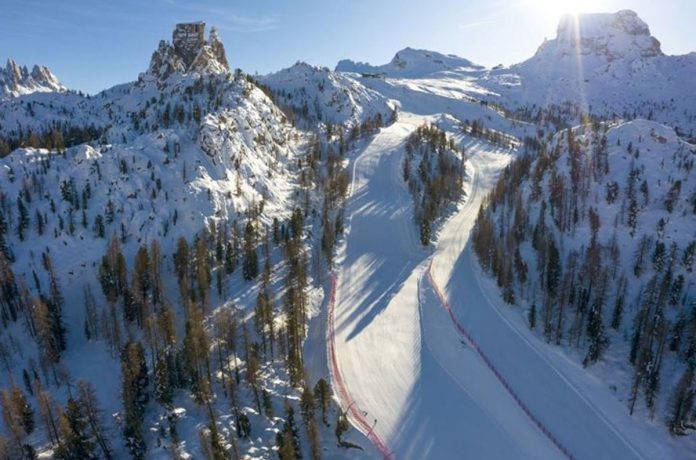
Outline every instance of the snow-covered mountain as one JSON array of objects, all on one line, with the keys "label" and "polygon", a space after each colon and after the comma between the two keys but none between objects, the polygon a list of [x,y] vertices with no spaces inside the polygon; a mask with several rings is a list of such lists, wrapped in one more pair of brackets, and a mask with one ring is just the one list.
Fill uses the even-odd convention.
[{"label": "snow-covered mountain", "polygon": [[380,93],[367,88],[355,79],[345,74],[331,71],[327,68],[313,66],[299,61],[293,66],[261,78],[261,82],[270,88],[278,102],[283,106],[290,107],[295,114],[320,122],[327,122],[355,126],[369,119],[379,116],[387,120],[393,109],[393,105]]},{"label": "snow-covered mountain", "polygon": [[[68,446],[124,458],[338,458],[449,458],[463,452],[474,458],[690,458],[696,446],[694,431],[696,316],[693,291],[696,250],[696,184],[693,178],[696,107],[696,54],[668,57],[635,12],[564,17],[553,40],[545,41],[530,60],[505,68],[487,69],[455,56],[406,47],[384,66],[342,60],[334,70],[302,63],[259,78],[234,71],[218,33],[201,22],[176,24],[170,41],[161,41],[138,78],[90,96],[65,90],[45,68],[0,70],[0,240],[0,459],[30,456],[36,448],[41,458],[69,459]],[[106,430],[94,426],[84,387],[92,381]]]},{"label": "snow-covered mountain", "polygon": [[343,60],[338,63],[335,70],[339,72],[347,72],[398,78],[412,78],[425,77],[436,73],[449,71],[458,72],[466,71],[470,72],[484,69],[470,61],[453,55],[446,55],[436,52],[408,47],[396,53],[392,60],[387,64],[376,66],[361,62],[356,62],[349,60]]},{"label": "snow-covered mountain", "polygon": [[543,43],[533,57],[528,60],[510,67],[492,70],[478,82],[501,96],[494,99],[509,108],[514,108],[571,103],[601,117],[641,117],[669,124],[690,137],[694,136],[693,123],[696,117],[696,53],[680,56],[669,56],[662,53],[659,41],[650,34],[649,26],[632,11],[624,10],[616,13],[572,15],[564,17],[559,24],[556,37]]},{"label": "snow-covered mountain", "polygon": [[[290,377],[283,357],[264,354],[255,382],[254,396],[243,387],[232,389],[224,381],[216,394],[234,392],[234,417],[228,420],[229,402],[223,397],[208,416],[201,415],[188,390],[180,392],[165,407],[152,403],[141,415],[145,428],[137,434],[123,433],[130,416],[120,385],[119,357],[128,340],[143,341],[142,321],[127,313],[132,305],[146,306],[152,319],[169,310],[174,334],[190,334],[190,299],[176,289],[175,267],[207,266],[201,282],[194,296],[206,308],[206,335],[220,314],[244,323],[244,335],[254,328],[254,344],[263,330],[245,324],[260,295],[268,298],[270,330],[296,334],[316,312],[321,298],[303,259],[297,263],[303,277],[294,294],[304,307],[296,329],[287,329],[280,308],[284,301],[284,282],[296,283],[282,244],[291,240],[293,254],[304,257],[310,243],[303,239],[305,214],[308,228],[315,226],[317,199],[312,189],[337,178],[326,174],[324,163],[328,157],[321,145],[309,155],[306,134],[293,127],[283,112],[252,79],[241,72],[231,73],[224,49],[214,29],[206,41],[204,23],[177,24],[171,43],[161,41],[147,70],[138,79],[87,97],[76,93],[26,94],[0,102],[0,202],[0,261],[8,294],[0,299],[0,355],[5,365],[0,381],[3,390],[26,375],[24,390],[43,386],[61,406],[68,400],[65,382],[90,381],[105,412],[101,422],[110,428],[106,441],[114,458],[123,458],[137,451],[160,457],[175,449],[183,458],[203,458],[207,443],[192,441],[210,435],[204,427],[209,416],[221,417],[220,431],[226,437],[226,453],[254,458],[272,458],[278,430],[273,407],[282,413],[293,410],[286,397],[300,400],[296,377]],[[107,320],[106,294],[112,282],[108,252],[121,260],[121,286],[135,282],[135,254],[145,254],[161,282],[159,294],[148,294],[132,303],[128,289],[111,299],[112,320]],[[63,458],[51,429],[24,430],[16,437],[51,458]],[[53,329],[25,329],[17,316],[36,319],[37,303],[46,301],[51,309]],[[327,395],[322,406],[327,421],[314,430],[317,438],[321,432],[326,448],[336,450],[327,422],[337,418],[336,409]],[[268,270],[263,284],[253,281],[260,269],[256,260],[252,274],[248,255],[260,253],[265,239]],[[240,375],[250,356],[236,358],[237,350],[220,371]],[[23,447],[0,436],[0,458],[15,458]],[[198,247],[197,254],[178,261],[171,256],[189,241]],[[64,371],[49,381],[38,374],[37,363]],[[229,347],[242,346],[241,334],[227,329]],[[189,345],[170,343],[168,355],[173,359]],[[261,351],[244,336],[248,352],[261,362]],[[340,158],[333,158],[333,176],[341,174]],[[217,294],[198,295],[210,288],[215,273]],[[10,341],[21,351],[14,357],[6,355]],[[15,428],[7,418],[0,423],[2,433]],[[342,433],[346,440],[356,433],[345,426]],[[243,241],[248,250],[243,263],[241,250]],[[55,424],[66,424],[56,412]],[[155,357],[145,365],[155,369]],[[177,433],[168,431],[177,422]],[[313,385],[323,374],[306,383]],[[264,407],[261,414],[261,387]]]},{"label": "snow-covered mountain", "polygon": [[47,67],[43,66],[35,65],[30,72],[26,66],[20,66],[13,59],[8,59],[5,68],[0,67],[0,99],[11,97],[15,97],[36,92],[62,92],[67,90]]}]

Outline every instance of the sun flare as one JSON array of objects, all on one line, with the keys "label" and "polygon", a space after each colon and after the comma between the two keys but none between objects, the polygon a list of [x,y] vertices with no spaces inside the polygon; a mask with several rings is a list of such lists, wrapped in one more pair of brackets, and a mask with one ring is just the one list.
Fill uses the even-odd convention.
[{"label": "sun flare", "polygon": [[596,12],[601,12],[603,2],[600,0],[529,0],[530,8],[535,9],[549,19],[556,20],[561,16],[565,14],[576,14]]}]

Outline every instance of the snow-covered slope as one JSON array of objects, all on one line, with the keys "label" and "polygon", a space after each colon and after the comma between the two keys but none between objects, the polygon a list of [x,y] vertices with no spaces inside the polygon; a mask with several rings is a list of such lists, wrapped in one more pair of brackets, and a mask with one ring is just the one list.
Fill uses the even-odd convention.
[{"label": "snow-covered slope", "polygon": [[8,59],[5,69],[0,68],[0,99],[11,97],[15,97],[36,92],[62,92],[67,90],[46,66],[35,65],[30,72],[27,67],[18,65],[14,60]]},{"label": "snow-covered slope", "polygon": [[[70,235],[67,229],[48,228],[43,238],[29,231],[31,245],[12,240],[12,246],[18,260],[28,260],[25,253],[37,244],[50,246],[57,241],[64,242],[54,251],[72,251],[74,244],[84,248],[85,241],[94,241],[97,247],[101,246],[92,229],[96,216],[104,216],[109,202],[115,207],[114,225],[106,225],[106,234],[119,233],[140,243],[162,238],[173,243],[178,236],[190,235],[201,230],[209,218],[235,220],[236,215],[265,200],[269,212],[281,213],[289,207],[293,179],[291,173],[297,151],[292,129],[282,121],[282,115],[261,91],[244,82],[231,82],[224,90],[223,107],[202,117],[197,126],[180,125],[172,119],[172,126],[141,135],[122,126],[113,128],[107,136],[117,139],[114,144],[82,145],[70,148],[62,155],[34,149],[19,149],[1,161],[4,177],[3,194],[14,203],[30,177],[40,174],[43,193],[32,200],[29,209],[33,214],[49,215],[50,198],[60,196],[62,183],[74,182],[80,188],[89,183],[92,191],[88,207],[76,212],[72,203],[58,201],[56,212],[67,222],[86,218],[87,226]],[[127,138],[127,143],[118,142],[119,138]]]},{"label": "snow-covered slope", "polygon": [[696,147],[679,139],[671,128],[649,121],[637,120],[612,126],[590,125],[562,132],[536,157],[527,157],[511,167],[494,189],[487,207],[480,213],[472,244],[485,268],[495,275],[506,302],[520,305],[530,327],[552,344],[559,345],[609,386],[626,411],[663,422],[657,431],[683,433],[691,415],[679,401],[688,390],[678,381],[689,374],[696,335],[692,286],[696,280],[692,267],[696,248],[696,182],[692,176]]},{"label": "snow-covered slope", "polygon": [[356,62],[349,60],[341,60],[336,67],[336,71],[366,74],[377,76],[383,76],[395,78],[410,78],[425,77],[432,74],[448,71],[467,72],[482,70],[482,68],[468,60],[452,55],[446,55],[432,51],[415,49],[408,47],[396,53],[393,59],[387,64],[376,66],[361,62]]},{"label": "snow-covered slope", "polygon": [[331,71],[327,68],[316,67],[299,61],[291,67],[261,78],[260,81],[271,89],[278,102],[283,106],[291,107],[293,112],[305,118],[326,122],[354,126],[379,115],[385,121],[391,116],[392,106],[386,98],[375,91],[368,89],[355,79],[347,75]]},{"label": "snow-covered slope", "polygon": [[[132,442],[118,354],[127,339],[143,342],[150,386],[141,422],[149,458],[204,458],[219,449],[205,439],[217,428],[227,454],[244,458],[313,457],[310,440],[318,434],[323,458],[446,458],[463,455],[485,458],[690,458],[695,440],[687,435],[693,422],[694,282],[696,188],[692,178],[695,148],[683,139],[693,136],[695,55],[667,57],[635,12],[564,18],[555,39],[544,43],[534,57],[516,66],[487,70],[459,57],[407,48],[382,67],[342,60],[335,71],[302,63],[258,79],[231,71],[220,37],[201,23],[177,24],[171,42],[162,41],[139,78],[89,97],[70,92],[35,92],[0,98],[0,342],[1,388],[17,381],[38,414],[42,401],[31,393],[31,381],[39,381],[57,402],[64,405],[77,379],[96,383],[115,458],[123,458]],[[67,344],[56,362],[44,337],[61,332],[42,312],[41,302],[62,306]],[[40,424],[30,435],[11,438],[39,448],[42,457],[52,457],[49,429]],[[158,354],[165,357],[176,385],[172,401],[163,404]],[[327,394],[312,401],[310,389],[320,377],[331,380],[339,409]],[[161,275],[165,302],[156,300],[151,280]],[[258,277],[249,276],[251,261],[268,263]],[[172,257],[184,240],[194,244],[187,256]],[[371,446],[344,422],[341,412],[376,446]],[[217,323],[224,311],[235,315],[235,325]],[[589,112],[593,115],[584,126],[565,130]],[[292,426],[293,408],[303,417],[302,427]],[[245,436],[240,414],[250,421],[252,436]],[[114,283],[124,289],[113,301],[108,291]],[[110,279],[110,260],[125,273]],[[3,433],[16,426],[7,416],[0,423]],[[495,281],[479,269],[474,248]],[[320,405],[328,410],[328,421],[319,421]],[[124,257],[101,257],[115,247]],[[0,459],[6,446],[0,434]],[[132,319],[137,308],[146,318]],[[167,332],[168,310],[174,318]]]},{"label": "snow-covered slope", "polygon": [[[126,404],[122,398],[119,356],[126,341],[146,341],[142,327],[126,314],[131,296],[109,300],[113,319],[108,320],[103,257],[108,248],[119,248],[124,272],[135,270],[135,255],[145,253],[160,277],[164,304],[150,310],[150,320],[170,308],[173,333],[181,339],[190,332],[189,298],[176,288],[175,266],[218,260],[203,276],[203,286],[218,288],[208,299],[197,298],[207,315],[199,321],[222,369],[210,380],[215,401],[205,411],[185,383],[165,406],[153,402],[156,393],[155,356],[147,356],[149,405],[143,411],[143,443],[147,445],[147,458],[166,458],[174,452],[182,458],[204,458],[206,425],[216,416],[226,454],[248,458],[273,458],[279,430],[287,428],[301,395],[288,373],[284,352],[261,356],[260,333],[251,324],[257,297],[263,288],[271,303],[270,319],[286,338],[284,310],[285,278],[292,280],[283,244],[292,238],[292,251],[303,256],[309,244],[301,238],[302,224],[296,224],[290,237],[288,221],[293,210],[296,223],[300,206],[305,207],[309,229],[316,214],[306,143],[308,135],[294,128],[273,101],[249,77],[240,72],[230,74],[224,50],[215,33],[203,41],[203,24],[177,25],[173,44],[161,43],[148,70],[134,82],[120,85],[91,97],[70,93],[25,95],[2,102],[1,132],[18,135],[20,146],[0,160],[0,258],[9,294],[0,299],[0,355],[4,364],[0,385],[4,391],[27,372],[22,389],[37,412],[39,403],[31,392],[31,382],[38,382],[52,395],[51,411],[67,403],[72,385],[82,378],[94,385],[113,458],[126,458],[134,436],[124,434]],[[45,342],[17,316],[33,319],[35,303],[48,297],[64,327],[65,347],[47,363]],[[7,444],[4,437],[15,427],[5,419],[0,424],[0,457],[14,459],[20,449],[17,438],[47,458],[57,458],[51,431],[37,421],[35,430],[25,429]],[[234,268],[241,263],[242,230],[255,255],[273,232],[276,242],[264,254],[269,266],[268,280],[262,285]],[[332,428],[338,416],[329,394],[325,397],[326,420],[314,427],[318,448],[336,458],[350,458],[354,450],[337,449]],[[302,327],[317,311],[322,297],[302,259],[303,283],[294,292],[303,302]],[[229,312],[238,323],[224,331],[231,349],[221,356],[220,342],[211,338],[223,331],[213,326],[221,312]],[[199,242],[198,251],[186,260],[174,261],[172,255],[183,241]],[[188,346],[175,338],[168,346],[172,358]],[[361,442],[348,425],[343,431],[343,442]],[[319,158],[311,165],[313,178],[325,173]],[[250,377],[250,352],[259,359],[255,377]],[[51,380],[36,367],[60,368]],[[307,386],[329,376],[326,372],[306,378]],[[239,377],[257,378],[253,393]],[[253,437],[243,433],[239,417],[248,421]],[[302,431],[303,451],[309,457],[309,435]],[[135,277],[123,275],[123,284],[135,283]],[[361,447],[368,457],[374,451],[367,445]],[[10,342],[17,354],[8,357]],[[68,139],[74,132],[88,137]],[[152,296],[143,301],[153,308]],[[224,268],[220,256],[228,253]]]},{"label": "snow-covered slope", "polygon": [[544,42],[531,59],[510,67],[492,70],[478,82],[501,96],[493,99],[511,109],[534,106],[539,107],[570,102],[596,115],[603,117],[642,117],[671,125],[690,137],[694,137],[694,121],[696,114],[696,54],[669,56],[662,53],[659,41],[651,35],[648,26],[632,11],[625,10],[612,14],[593,14],[564,17],[559,24],[556,38]]}]

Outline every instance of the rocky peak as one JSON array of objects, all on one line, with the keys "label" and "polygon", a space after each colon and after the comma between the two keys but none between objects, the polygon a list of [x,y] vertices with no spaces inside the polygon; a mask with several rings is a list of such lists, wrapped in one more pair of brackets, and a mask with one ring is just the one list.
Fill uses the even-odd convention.
[{"label": "rocky peak", "polygon": [[160,42],[158,48],[153,54],[147,74],[154,76],[159,80],[165,80],[174,73],[222,73],[230,71],[224,47],[215,28],[211,28],[208,40],[205,39],[205,22],[194,22],[177,24],[173,32],[171,43],[164,41]]},{"label": "rocky peak", "polygon": [[557,30],[557,36],[554,40],[546,41],[540,48],[536,55],[554,55],[551,57],[562,57],[566,55],[577,55],[603,57],[610,61],[618,59],[640,57],[652,57],[662,55],[660,42],[650,34],[649,26],[632,10],[623,10],[616,13],[572,15],[563,16]]},{"label": "rocky peak", "polygon": [[15,97],[36,92],[61,92],[67,90],[52,73],[47,67],[35,65],[30,72],[26,66],[20,66],[13,59],[8,59],[5,68],[0,67],[0,97],[5,96]]},{"label": "rocky peak", "polygon": [[177,24],[173,32],[172,39],[172,43],[176,55],[180,57],[186,67],[190,67],[200,51],[206,43],[204,35],[205,31],[205,24],[202,22],[197,22],[193,23],[185,23]]}]

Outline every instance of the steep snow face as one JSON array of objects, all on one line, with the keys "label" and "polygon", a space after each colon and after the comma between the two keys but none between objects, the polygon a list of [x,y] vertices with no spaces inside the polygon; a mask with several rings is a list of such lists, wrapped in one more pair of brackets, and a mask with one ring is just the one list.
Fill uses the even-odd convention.
[{"label": "steep snow face", "polygon": [[270,88],[281,105],[292,107],[294,112],[319,121],[350,125],[359,124],[367,119],[380,115],[385,119],[391,112],[392,108],[387,98],[375,91],[367,88],[355,79],[345,74],[331,71],[327,68],[316,67],[302,62],[298,63],[291,67],[261,78],[261,82]]},{"label": "steep snow face", "polygon": [[204,39],[205,23],[201,22],[177,24],[173,33],[172,43],[161,41],[158,48],[153,54],[148,71],[141,75],[141,79],[147,79],[153,77],[160,81],[165,80],[174,73],[224,73],[229,71],[229,64],[226,57],[224,46],[220,40],[216,29],[212,27],[208,40]]},{"label": "steep snow face", "polygon": [[390,63],[379,66],[374,66],[366,63],[343,60],[338,63],[335,71],[381,75],[398,78],[413,78],[424,77],[438,72],[455,71],[475,71],[482,70],[482,68],[468,60],[452,55],[446,55],[432,51],[415,49],[408,47],[396,53],[396,54]]},{"label": "steep snow face", "polygon": [[30,72],[26,66],[19,66],[13,59],[8,59],[5,69],[0,67],[0,99],[10,97],[16,97],[37,92],[64,92],[66,89],[46,66],[35,65]]}]

